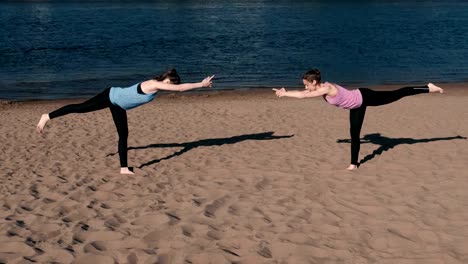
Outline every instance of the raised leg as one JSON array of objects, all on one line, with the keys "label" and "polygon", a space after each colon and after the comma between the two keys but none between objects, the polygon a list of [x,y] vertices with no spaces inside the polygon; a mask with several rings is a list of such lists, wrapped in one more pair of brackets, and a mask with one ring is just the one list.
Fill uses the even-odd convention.
[{"label": "raised leg", "polygon": [[110,106],[111,105],[109,95],[110,87],[102,92],[86,101],[82,103],[78,104],[73,104],[67,105],[56,110],[48,114],[43,114],[40,119],[37,125],[36,129],[38,133],[42,133],[45,126],[48,121],[55,118],[72,113],[85,113],[100,110]]},{"label": "raised leg", "polygon": [[377,91],[369,89],[360,89],[361,93],[363,97],[363,103],[367,106],[378,106],[388,104],[396,101],[404,97],[409,96],[425,93],[434,92],[438,92],[442,93],[443,89],[431,83],[425,86],[405,87],[396,90],[390,91]]}]

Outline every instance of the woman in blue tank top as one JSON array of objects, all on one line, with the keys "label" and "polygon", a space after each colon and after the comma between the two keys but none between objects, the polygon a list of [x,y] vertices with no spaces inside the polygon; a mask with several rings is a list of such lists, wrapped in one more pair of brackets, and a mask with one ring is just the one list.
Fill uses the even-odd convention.
[{"label": "woman in blue tank top", "polygon": [[185,91],[193,89],[212,86],[212,81],[214,75],[206,78],[202,81],[197,83],[192,83],[180,84],[180,78],[175,69],[172,69],[165,73],[152,79],[134,85],[129,87],[112,87],[107,89],[90,99],[80,104],[73,104],[67,105],[47,114],[42,115],[37,126],[37,132],[42,133],[45,126],[48,121],[55,118],[72,113],[85,113],[100,110],[106,108],[110,109],[119,137],[118,149],[121,168],[119,173],[126,174],[135,174],[128,168],[127,159],[127,148],[128,128],[126,111],[147,103],[153,100],[159,90],[176,91]]}]

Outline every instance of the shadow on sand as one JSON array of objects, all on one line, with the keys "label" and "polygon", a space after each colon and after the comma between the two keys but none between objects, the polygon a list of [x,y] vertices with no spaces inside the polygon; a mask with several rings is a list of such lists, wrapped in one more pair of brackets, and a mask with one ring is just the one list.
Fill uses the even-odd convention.
[{"label": "shadow on sand", "polygon": [[[168,156],[158,159],[153,160],[145,163],[139,166],[138,168],[142,168],[153,164],[179,156],[193,149],[200,147],[219,146],[227,144],[233,144],[248,140],[272,140],[286,138],[290,138],[295,135],[274,136],[274,132],[263,132],[265,133],[248,134],[236,136],[225,138],[218,138],[204,139],[196,141],[181,143],[165,143],[151,144],[146,146],[128,147],[128,150],[140,149],[161,148],[181,147],[182,149]],[[118,152],[106,155],[108,156],[112,156],[117,154]]]},{"label": "shadow on sand", "polygon": [[[370,143],[380,146],[370,154],[364,157],[358,164],[362,164],[373,159],[375,156],[380,155],[384,152],[389,150],[393,148],[398,145],[405,144],[410,144],[425,143],[437,141],[442,141],[460,139],[467,139],[466,137],[460,136],[447,137],[433,138],[422,139],[404,138],[391,138],[383,136],[379,133],[369,134],[365,135],[361,141],[361,144]],[[338,139],[336,143],[351,143],[351,139]]]}]

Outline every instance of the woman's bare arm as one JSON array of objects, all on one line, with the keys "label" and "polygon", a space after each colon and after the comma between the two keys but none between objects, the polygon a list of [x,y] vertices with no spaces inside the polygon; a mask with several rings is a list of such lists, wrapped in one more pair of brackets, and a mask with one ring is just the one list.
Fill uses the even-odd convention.
[{"label": "woman's bare arm", "polygon": [[207,87],[211,87],[212,85],[212,79],[214,78],[214,74],[204,79],[203,81],[196,83],[174,84],[166,83],[154,80],[148,80],[141,83],[141,87],[144,92],[147,93],[154,93],[160,90],[173,91],[185,91],[198,88]]},{"label": "woman's bare arm", "polygon": [[285,88],[277,89],[273,89],[278,97],[284,97],[282,96],[297,98],[305,98],[316,97],[324,95],[329,93],[330,88],[327,86],[318,89],[314,91],[307,91],[309,90],[301,91],[288,91],[287,92]]}]

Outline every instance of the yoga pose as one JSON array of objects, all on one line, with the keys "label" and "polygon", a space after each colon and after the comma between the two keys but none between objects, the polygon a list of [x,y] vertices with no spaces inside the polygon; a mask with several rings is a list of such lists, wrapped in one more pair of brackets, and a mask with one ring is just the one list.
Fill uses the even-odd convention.
[{"label": "yoga pose", "polygon": [[173,69],[165,73],[152,79],[134,85],[129,87],[112,87],[105,90],[92,98],[80,104],[70,104],[56,110],[47,114],[42,115],[37,126],[37,132],[41,134],[48,120],[72,113],[85,113],[100,110],[106,108],[110,109],[119,136],[118,149],[121,168],[119,173],[126,174],[135,174],[128,168],[127,161],[127,148],[128,128],[126,111],[147,103],[153,100],[159,90],[176,91],[185,91],[193,89],[212,86],[212,80],[215,75],[205,78],[202,82],[196,83],[190,83],[180,84],[180,78],[175,69]]},{"label": "yoga pose", "polygon": [[286,91],[285,88],[277,89],[273,89],[278,97],[288,96],[287,97],[303,98],[323,96],[326,102],[332,105],[345,109],[350,109],[350,125],[351,147],[351,163],[347,169],[350,170],[356,169],[359,165],[358,158],[360,147],[360,133],[364,118],[367,106],[378,106],[388,104],[398,100],[404,97],[424,93],[443,93],[443,89],[431,83],[424,86],[418,86],[406,87],[391,91],[376,91],[366,88],[361,88],[354,90],[348,90],[336,84],[327,82],[322,83],[320,71],[316,68],[305,73],[303,77],[303,83],[305,86],[305,91]]}]

